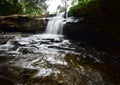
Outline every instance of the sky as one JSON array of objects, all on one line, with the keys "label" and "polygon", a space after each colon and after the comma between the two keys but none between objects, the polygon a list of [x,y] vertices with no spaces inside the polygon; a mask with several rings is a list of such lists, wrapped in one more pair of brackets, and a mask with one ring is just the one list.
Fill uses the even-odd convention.
[{"label": "sky", "polygon": [[58,6],[62,4],[61,0],[49,0],[46,2],[48,5],[48,9],[47,10],[50,14],[55,13]]},{"label": "sky", "polygon": [[57,8],[59,5],[63,5],[62,4],[61,0],[48,0],[46,3],[48,4],[48,8],[47,11],[51,14],[55,13],[57,9]]}]

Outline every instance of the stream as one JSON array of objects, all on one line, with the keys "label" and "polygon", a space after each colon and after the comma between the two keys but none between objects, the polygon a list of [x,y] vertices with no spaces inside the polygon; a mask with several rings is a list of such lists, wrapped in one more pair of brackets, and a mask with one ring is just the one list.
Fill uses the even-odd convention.
[{"label": "stream", "polygon": [[61,14],[57,16],[50,19],[47,26],[46,32],[43,34],[34,34],[16,33],[12,33],[0,34],[0,85],[120,85],[120,67],[119,69],[120,63],[120,56],[115,56],[103,51],[100,51],[86,43],[87,42],[70,40],[65,37],[62,35],[62,31],[63,27],[67,20],[68,21],[72,22],[72,19],[64,19],[63,14]]},{"label": "stream", "polygon": [[101,52],[93,48],[89,47],[85,47],[79,42],[72,42],[71,40],[65,39],[63,35],[59,35],[41,34],[28,34],[14,33],[10,34],[11,33],[8,34],[0,35],[0,39],[2,39],[0,47],[0,85],[115,85],[119,84],[119,75],[120,70],[119,67],[120,63],[118,59],[118,57],[108,55],[106,52]]}]

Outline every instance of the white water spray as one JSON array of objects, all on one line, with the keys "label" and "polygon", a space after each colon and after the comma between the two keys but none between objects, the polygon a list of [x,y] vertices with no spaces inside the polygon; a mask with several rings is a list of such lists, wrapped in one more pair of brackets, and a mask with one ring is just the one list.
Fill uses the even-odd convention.
[{"label": "white water spray", "polygon": [[64,13],[60,13],[62,14],[58,14],[57,16],[51,18],[48,23],[47,26],[46,32],[44,33],[49,34],[62,34],[63,27],[65,23],[64,21],[65,21],[64,17]]}]

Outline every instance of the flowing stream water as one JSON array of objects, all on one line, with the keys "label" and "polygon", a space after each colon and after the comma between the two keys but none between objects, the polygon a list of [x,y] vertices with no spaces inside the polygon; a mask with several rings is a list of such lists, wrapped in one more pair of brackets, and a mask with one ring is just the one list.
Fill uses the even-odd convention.
[{"label": "flowing stream water", "polygon": [[[33,34],[35,35],[29,34],[19,34],[21,33],[15,34],[10,34],[0,35],[1,39],[3,36],[3,40],[6,39],[5,42],[1,43],[0,46],[0,85],[115,85],[119,84],[119,75],[120,70],[117,66],[120,62],[119,63],[116,56],[113,56],[115,57],[109,55],[105,52],[101,52],[93,48],[88,47],[81,44],[83,42],[74,42],[70,40],[64,38],[62,34],[63,25],[65,24],[65,19],[63,18],[63,14],[54,17],[49,20],[45,34]],[[113,70],[116,69],[117,67],[117,70]]]}]

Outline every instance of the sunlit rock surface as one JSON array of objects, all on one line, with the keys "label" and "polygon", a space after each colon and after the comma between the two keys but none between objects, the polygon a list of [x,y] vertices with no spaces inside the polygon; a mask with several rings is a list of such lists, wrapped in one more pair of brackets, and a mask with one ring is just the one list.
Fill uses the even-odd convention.
[{"label": "sunlit rock surface", "polygon": [[[0,48],[0,84],[5,85],[21,84],[34,85],[115,85],[120,83],[119,80],[119,74],[120,70],[118,66],[120,65],[118,58],[113,56],[113,57],[110,56],[104,52],[100,52],[96,50],[93,48],[86,48],[81,46],[81,43],[73,42],[70,41],[64,38],[65,37],[61,35],[35,34],[37,35],[19,34],[7,34],[3,36],[8,36],[8,35],[12,36],[6,41],[5,39],[5,43],[1,43]],[[118,69],[116,70],[113,69]]]},{"label": "sunlit rock surface", "polygon": [[47,21],[43,18],[30,16],[28,15],[10,15],[12,16],[8,16],[0,17],[0,32],[27,32],[34,33],[39,31],[42,32],[45,30],[45,24],[46,26],[45,21]]}]

